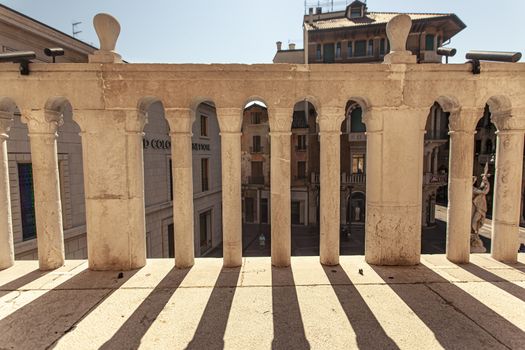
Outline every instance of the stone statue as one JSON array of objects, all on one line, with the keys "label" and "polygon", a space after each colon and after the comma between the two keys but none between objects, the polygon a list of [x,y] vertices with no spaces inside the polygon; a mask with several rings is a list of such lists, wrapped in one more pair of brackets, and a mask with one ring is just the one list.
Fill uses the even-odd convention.
[{"label": "stone statue", "polygon": [[477,179],[476,175],[473,178],[473,189],[471,231],[471,237],[470,241],[471,249],[470,248],[471,253],[485,253],[486,249],[483,244],[479,236],[479,230],[483,227],[486,216],[487,208],[486,196],[490,190],[490,184],[488,179],[490,175],[488,172],[488,163],[486,163],[484,172],[481,176],[482,181],[480,186],[476,188],[475,184]]}]

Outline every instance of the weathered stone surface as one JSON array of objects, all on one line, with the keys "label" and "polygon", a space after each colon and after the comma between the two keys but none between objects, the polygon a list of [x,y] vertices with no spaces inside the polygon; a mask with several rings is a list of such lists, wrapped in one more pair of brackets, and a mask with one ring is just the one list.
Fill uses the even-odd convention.
[{"label": "weathered stone surface", "polygon": [[367,265],[361,256],[341,257],[341,266],[323,267],[315,257],[291,258],[291,268],[274,268],[269,258],[246,258],[241,268],[222,268],[222,259],[197,259],[192,269],[182,270],[174,268],[170,260],[149,260],[147,266],[137,271],[127,272],[119,279],[117,272],[89,272],[86,262],[66,262],[64,267],[52,272],[38,272],[38,262],[18,262],[11,268],[0,272],[0,339],[3,347],[69,349],[73,347],[90,349],[139,348],[143,349],[174,348],[268,349],[272,348],[301,349],[305,347],[339,349],[378,348],[384,349],[439,348],[519,348],[525,340],[525,324],[521,312],[524,296],[525,274],[518,265],[506,265],[494,260],[487,254],[474,255],[470,264],[458,265],[452,263],[443,255],[422,256],[423,265],[407,267],[380,267]]}]

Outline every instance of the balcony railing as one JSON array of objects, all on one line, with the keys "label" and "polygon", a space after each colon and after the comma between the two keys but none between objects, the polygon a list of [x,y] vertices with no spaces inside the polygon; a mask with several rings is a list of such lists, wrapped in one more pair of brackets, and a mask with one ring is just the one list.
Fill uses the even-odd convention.
[{"label": "balcony railing", "polygon": [[365,184],[366,182],[366,174],[362,173],[357,173],[359,174],[342,174],[341,177],[341,183],[344,184]]},{"label": "balcony railing", "polygon": [[253,147],[254,146],[250,147],[250,153],[255,154],[265,153],[264,152],[264,148],[263,146]]},{"label": "balcony railing", "polygon": [[251,184],[260,185],[264,185],[265,183],[265,177],[263,176],[249,176],[248,179],[248,183]]}]

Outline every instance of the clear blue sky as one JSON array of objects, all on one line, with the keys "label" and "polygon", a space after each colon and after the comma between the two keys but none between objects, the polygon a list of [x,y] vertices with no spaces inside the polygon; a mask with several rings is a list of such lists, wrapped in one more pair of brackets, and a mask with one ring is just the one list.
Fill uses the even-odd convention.
[{"label": "clear blue sky", "polygon": [[[88,0],[0,0],[5,5],[69,34],[72,22],[81,21],[79,38],[98,47],[98,41],[92,25],[92,17],[99,12],[108,12],[120,21],[122,29],[116,50],[129,62],[206,63],[270,63],[276,51],[275,42],[280,40],[286,45],[290,39],[302,47],[302,17],[304,13],[304,0]],[[368,5],[370,11],[415,12],[435,12],[456,13],[468,27],[453,39],[451,46],[459,50],[453,62],[464,62],[464,52],[474,49],[525,52],[525,0],[369,0]]]}]

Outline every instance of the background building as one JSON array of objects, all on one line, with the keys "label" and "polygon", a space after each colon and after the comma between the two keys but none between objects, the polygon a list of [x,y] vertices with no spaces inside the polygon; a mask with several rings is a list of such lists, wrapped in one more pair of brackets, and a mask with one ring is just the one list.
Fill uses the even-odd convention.
[{"label": "background building", "polygon": [[[323,7],[311,8],[303,20],[304,49],[296,49],[295,44],[291,44],[289,48],[283,50],[281,42],[277,44],[277,52],[274,58],[274,63],[348,63],[381,62],[383,58],[389,51],[389,45],[386,33],[386,23],[400,13],[384,12],[369,12],[366,3],[356,0],[347,6],[345,10],[323,13]],[[407,49],[417,56],[419,62],[441,63],[442,58],[436,51],[438,47],[449,43],[451,38],[467,26],[454,14],[441,14],[409,13],[413,23],[407,43]]]}]

